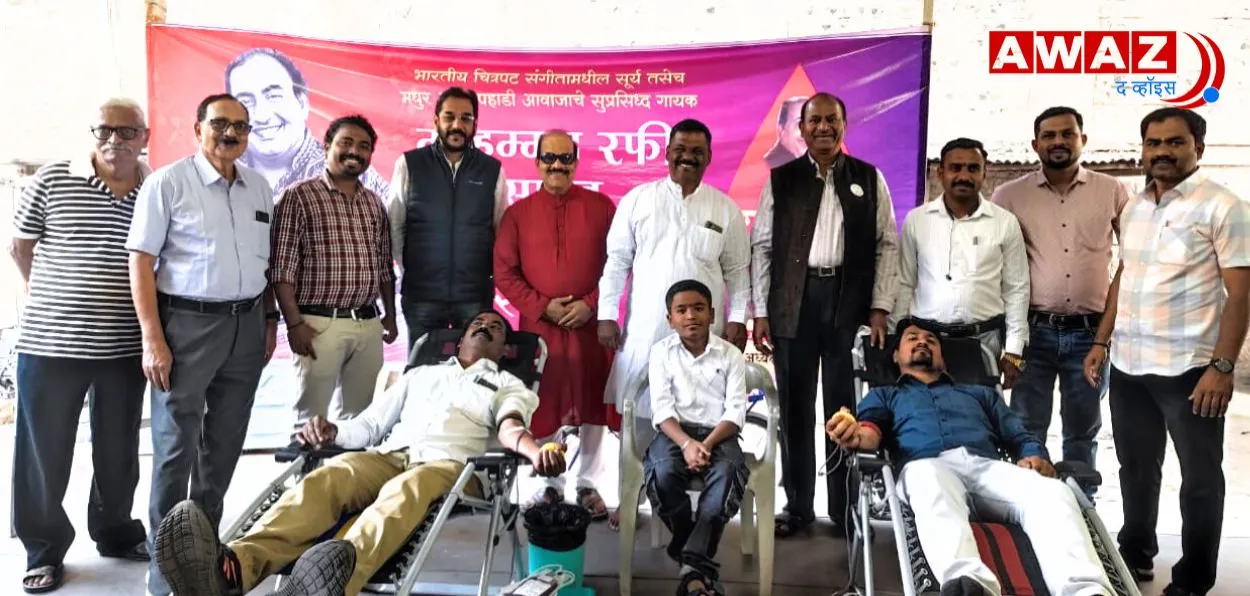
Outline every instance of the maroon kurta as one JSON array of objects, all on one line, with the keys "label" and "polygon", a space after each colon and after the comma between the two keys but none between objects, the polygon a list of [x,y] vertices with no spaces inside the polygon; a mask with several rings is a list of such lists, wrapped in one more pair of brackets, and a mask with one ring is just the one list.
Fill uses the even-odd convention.
[{"label": "maroon kurta", "polygon": [[[597,334],[598,283],[606,261],[606,238],[616,208],[605,194],[574,186],[563,197],[557,197],[542,189],[510,206],[501,220],[494,247],[494,277],[498,290],[520,311],[520,329],[539,334],[546,342],[549,353],[540,388],[540,403],[530,427],[536,437],[553,435],[562,425],[605,425],[619,429],[619,417],[604,404],[604,392],[611,363],[611,353],[599,344]],[[586,302],[591,309],[591,317],[582,327],[570,330],[541,317],[552,298],[571,296]]]}]

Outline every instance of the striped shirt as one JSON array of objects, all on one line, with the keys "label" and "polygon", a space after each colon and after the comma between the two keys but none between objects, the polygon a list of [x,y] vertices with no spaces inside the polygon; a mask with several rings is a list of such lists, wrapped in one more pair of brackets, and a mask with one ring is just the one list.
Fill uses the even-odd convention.
[{"label": "striped shirt", "polygon": [[[74,160],[50,163],[39,169],[21,196],[15,215],[14,238],[36,240],[29,286],[29,299],[23,313],[17,346],[19,352],[38,356],[91,359],[132,357],[142,353],[141,332],[130,294],[126,240],[139,187],[119,201],[96,174],[89,156]],[[150,172],[141,164],[145,176]]]},{"label": "striped shirt", "polygon": [[1157,205],[1149,185],[1126,206],[1121,216],[1122,236],[1120,255],[1123,267],[1117,300],[1117,316],[1111,350],[1112,365],[1127,374],[1177,376],[1193,368],[1206,366],[1213,357],[1226,295],[1220,269],[1250,266],[1250,206],[1199,170],[1173,189],[1164,193]]},{"label": "striped shirt", "polygon": [[334,185],[324,169],[320,175],[297,183],[286,190],[275,207],[275,222],[272,233],[272,251],[269,275],[271,283],[284,283],[294,285],[299,306],[316,306],[332,308],[356,308],[374,304],[381,294],[381,285],[395,280],[392,267],[390,228],[386,210],[379,196],[358,181],[354,195],[348,197]]}]

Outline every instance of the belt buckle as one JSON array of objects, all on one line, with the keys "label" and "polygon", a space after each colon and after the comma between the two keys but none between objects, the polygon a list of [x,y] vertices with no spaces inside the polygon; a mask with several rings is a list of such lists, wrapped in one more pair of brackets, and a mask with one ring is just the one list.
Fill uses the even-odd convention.
[{"label": "belt buckle", "polygon": [[352,320],[359,322],[360,320],[358,313],[358,309],[349,309],[349,311],[351,315]]},{"label": "belt buckle", "polygon": [[834,276],[836,272],[836,268],[832,267],[816,267],[817,277],[830,277]]},{"label": "belt buckle", "polygon": [[243,302],[237,302],[230,305],[230,312],[231,316],[236,316],[241,314],[244,312],[243,309],[247,304]]}]

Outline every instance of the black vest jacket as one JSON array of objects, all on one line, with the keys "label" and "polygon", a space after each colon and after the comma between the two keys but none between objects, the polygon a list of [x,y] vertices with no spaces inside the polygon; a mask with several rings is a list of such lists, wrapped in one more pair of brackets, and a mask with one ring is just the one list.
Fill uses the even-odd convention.
[{"label": "black vest jacket", "polygon": [[431,145],[404,153],[408,174],[408,191],[405,197],[406,216],[403,254],[405,274],[402,283],[402,295],[409,300],[460,302],[489,300],[493,291],[493,263],[495,191],[501,169],[500,161],[471,147],[465,151],[453,180],[452,170],[440,150]]},{"label": "black vest jacket", "polygon": [[[807,280],[808,258],[813,240],[824,183],[817,175],[816,168],[807,154],[771,170],[771,182],[774,200],[769,300],[767,305],[771,331],[776,337],[795,338],[798,330],[799,314]],[[836,159],[831,168],[837,199],[842,207],[844,248],[842,267],[837,274],[841,279],[835,324],[839,328],[866,324],[872,301],[878,233],[876,219],[878,184],[877,169],[866,162],[843,154]],[[851,192],[856,184],[860,193]]]}]

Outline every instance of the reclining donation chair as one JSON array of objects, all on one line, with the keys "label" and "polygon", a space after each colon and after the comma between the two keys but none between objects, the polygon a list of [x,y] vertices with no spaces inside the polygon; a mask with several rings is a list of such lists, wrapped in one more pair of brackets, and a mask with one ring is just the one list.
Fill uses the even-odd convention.
[{"label": "reclining donation chair", "polygon": [[[905,596],[939,592],[940,586],[922,551],[911,508],[900,500],[895,489],[896,476],[885,450],[874,452],[859,452],[852,461],[857,471],[858,503],[853,513],[855,530],[850,557],[850,583],[846,592],[856,592],[857,558],[863,555],[864,593],[874,595],[874,572],[871,543],[875,530],[872,522],[888,523],[892,526]],[[970,520],[982,559],[999,579],[1005,596],[1050,596],[1028,536],[1019,525],[975,519]],[[1114,589],[1119,596],[1140,596],[1139,590],[1108,532],[1081,487],[1100,485],[1101,475],[1080,462],[1059,462],[1054,465],[1060,477],[1071,488],[1082,511],[1094,545]],[[945,337],[940,340],[947,371],[957,382],[992,387],[1002,395],[996,356],[988,352],[976,338]],[[871,387],[894,384],[901,373],[891,357],[897,336],[888,336],[885,350],[871,346],[862,327],[853,349],[857,396],[861,399]],[[1005,461],[1015,461],[1009,453],[1001,453]]]},{"label": "reclining donation chair", "polygon": [[[490,586],[490,576],[496,546],[505,533],[510,535],[516,572],[524,576],[526,570],[516,526],[519,508],[507,498],[515,486],[518,467],[528,462],[519,455],[498,446],[497,441],[493,441],[485,455],[471,458],[448,495],[433,502],[428,515],[402,548],[389,559],[366,586],[366,591],[398,594],[423,593],[487,595]],[[479,514],[489,515],[488,537],[479,584],[475,587],[441,584],[417,584],[416,580],[431,553],[436,540],[449,518]],[[327,459],[350,450],[334,447],[311,450],[297,442],[277,452],[276,461],[291,464],[267,488],[238,520],[222,534],[223,543],[242,537],[288,488]],[[533,333],[511,331],[500,367],[515,375],[537,392],[547,356],[546,343]],[[405,370],[420,366],[440,363],[457,354],[459,341],[465,332],[462,328],[432,331],[417,341]],[[335,527],[329,529],[318,541],[328,540],[343,533],[359,512],[348,512]],[[473,475],[480,476],[485,496],[477,499],[464,492]],[[291,572],[291,564],[278,573],[280,583]]]},{"label": "reclining donation chair", "polygon": [[[758,567],[761,596],[771,596],[773,583],[776,459],[779,413],[776,387],[768,370],[758,363],[747,362],[746,383],[749,395],[761,396],[766,410],[764,416],[751,410],[747,416],[747,425],[764,426],[766,440],[763,454],[758,456],[744,449],[744,454],[749,473],[740,508],[742,530],[741,551],[743,555],[754,555],[758,541]],[[623,403],[620,456],[620,520],[619,583],[621,596],[630,596],[632,592],[632,560],[635,541],[637,511],[643,482],[642,455],[648,446],[636,444],[635,400],[631,397]],[[662,522],[657,517],[652,519],[652,548],[659,547],[659,527]],[[695,494],[702,489],[701,479],[694,478],[690,490]],[[642,392],[628,392],[632,395]]]}]

